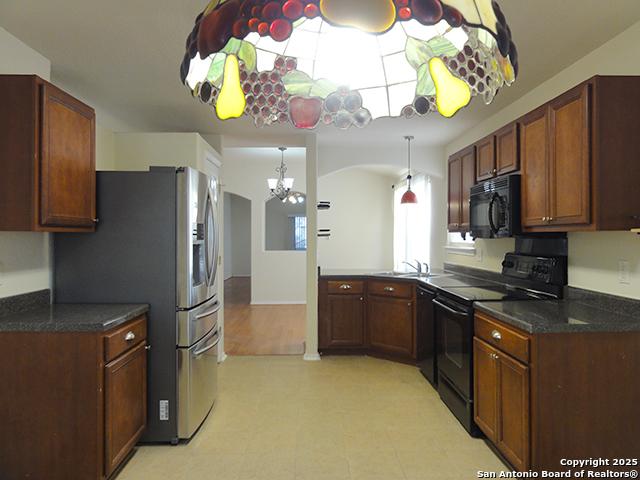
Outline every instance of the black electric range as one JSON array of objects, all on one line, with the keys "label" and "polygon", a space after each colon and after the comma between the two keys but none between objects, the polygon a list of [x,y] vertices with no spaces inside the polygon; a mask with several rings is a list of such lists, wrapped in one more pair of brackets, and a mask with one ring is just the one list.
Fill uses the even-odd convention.
[{"label": "black electric range", "polygon": [[543,257],[510,253],[505,256],[502,273],[506,284],[501,285],[481,281],[458,279],[443,279],[438,286],[438,292],[432,300],[435,329],[435,367],[437,374],[437,388],[441,398],[471,435],[476,435],[480,433],[474,421],[473,408],[473,363],[474,303],[485,301],[537,301],[561,298],[563,289],[567,282],[567,266],[566,257]]}]

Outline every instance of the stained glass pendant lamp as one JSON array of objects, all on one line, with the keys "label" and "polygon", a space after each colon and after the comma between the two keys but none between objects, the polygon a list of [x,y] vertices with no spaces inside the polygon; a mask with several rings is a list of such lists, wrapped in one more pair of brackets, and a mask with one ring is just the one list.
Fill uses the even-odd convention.
[{"label": "stained glass pendant lamp", "polygon": [[186,53],[180,69],[181,80],[199,100],[213,107],[221,120],[247,115],[259,126],[289,123],[298,128],[312,129],[321,124],[347,129],[351,126],[363,127],[378,117],[414,117],[436,112],[448,118],[470,103],[471,97],[480,96],[488,105],[502,87],[513,83],[518,73],[518,58],[509,27],[497,2],[490,0],[212,0],[198,17],[186,44]]},{"label": "stained glass pendant lamp", "polygon": [[412,136],[405,136],[404,138],[408,143],[408,164],[407,187],[407,191],[403,195],[401,199],[401,204],[417,204],[418,200],[416,195],[411,189],[411,182],[412,178],[411,169],[411,142],[415,138]]}]

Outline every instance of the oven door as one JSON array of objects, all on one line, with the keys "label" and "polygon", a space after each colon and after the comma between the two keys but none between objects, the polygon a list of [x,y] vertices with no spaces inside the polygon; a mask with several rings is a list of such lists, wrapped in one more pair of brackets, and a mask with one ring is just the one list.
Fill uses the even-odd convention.
[{"label": "oven door", "polygon": [[191,348],[178,348],[178,435],[180,439],[190,439],[201,425],[213,406],[217,395],[218,355],[219,334],[217,326],[199,342]]},{"label": "oven door", "polygon": [[435,309],[436,327],[438,343],[437,348],[437,364],[439,372],[448,378],[456,389],[469,401],[472,397],[472,349],[473,327],[473,309],[465,307],[443,297],[439,296],[433,302]]}]

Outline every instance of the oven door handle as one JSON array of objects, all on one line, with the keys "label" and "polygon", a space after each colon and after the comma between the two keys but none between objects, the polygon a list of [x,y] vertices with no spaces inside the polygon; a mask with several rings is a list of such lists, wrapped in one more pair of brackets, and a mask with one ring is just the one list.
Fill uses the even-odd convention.
[{"label": "oven door handle", "polygon": [[434,298],[433,302],[436,306],[441,308],[455,315],[460,316],[465,316],[465,317],[469,314],[465,311],[460,311],[453,308],[443,303]]}]

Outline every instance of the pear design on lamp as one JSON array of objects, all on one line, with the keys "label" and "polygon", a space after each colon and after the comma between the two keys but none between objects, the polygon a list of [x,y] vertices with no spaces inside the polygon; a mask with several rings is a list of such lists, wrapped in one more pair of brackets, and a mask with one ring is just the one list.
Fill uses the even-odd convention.
[{"label": "pear design on lamp", "polygon": [[246,101],[244,93],[241,86],[238,60],[235,55],[228,55],[225,62],[224,77],[222,87],[216,105],[216,112],[219,118],[223,120],[240,117],[243,113],[246,105]]}]

